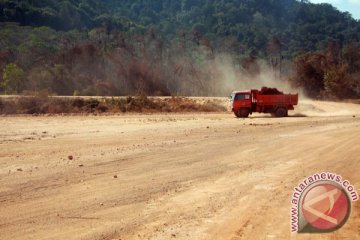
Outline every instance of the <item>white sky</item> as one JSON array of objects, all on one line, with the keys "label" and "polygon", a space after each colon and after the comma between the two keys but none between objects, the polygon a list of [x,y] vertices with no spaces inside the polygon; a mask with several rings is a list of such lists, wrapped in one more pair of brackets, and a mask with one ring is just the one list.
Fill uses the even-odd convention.
[{"label": "white sky", "polygon": [[352,14],[353,18],[360,20],[360,0],[310,0],[310,2],[315,3],[327,3],[331,4],[335,7],[339,9],[340,11],[344,12],[346,11]]}]

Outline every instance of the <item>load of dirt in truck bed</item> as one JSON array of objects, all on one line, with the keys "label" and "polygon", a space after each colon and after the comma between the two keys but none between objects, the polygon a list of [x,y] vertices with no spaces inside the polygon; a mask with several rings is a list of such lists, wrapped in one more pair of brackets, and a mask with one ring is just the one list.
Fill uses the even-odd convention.
[{"label": "load of dirt in truck bed", "polygon": [[262,87],[260,93],[260,94],[265,95],[281,95],[284,93],[280,91],[276,88],[274,88]]}]

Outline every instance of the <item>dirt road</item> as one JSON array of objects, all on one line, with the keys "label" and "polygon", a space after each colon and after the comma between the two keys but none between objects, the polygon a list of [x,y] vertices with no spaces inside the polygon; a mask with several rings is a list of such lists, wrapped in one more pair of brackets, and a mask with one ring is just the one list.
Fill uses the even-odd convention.
[{"label": "dirt road", "polygon": [[323,171],[335,172],[350,180],[360,193],[360,105],[304,101],[292,117],[278,119],[263,115],[255,115],[248,119],[237,119],[231,114],[195,114],[94,116],[0,117],[0,239],[214,239],[360,239],[360,201],[354,203],[350,218],[344,227],[334,233],[320,235],[290,234],[290,201],[293,189],[301,179],[316,172]]}]

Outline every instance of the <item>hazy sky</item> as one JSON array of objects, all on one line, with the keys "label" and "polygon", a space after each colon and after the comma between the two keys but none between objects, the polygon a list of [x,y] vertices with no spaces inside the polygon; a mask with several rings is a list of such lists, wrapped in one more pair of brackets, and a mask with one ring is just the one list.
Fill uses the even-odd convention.
[{"label": "hazy sky", "polygon": [[360,20],[360,0],[310,0],[310,2],[317,3],[330,3],[341,11],[343,12],[346,11],[352,14],[352,16],[356,19]]}]

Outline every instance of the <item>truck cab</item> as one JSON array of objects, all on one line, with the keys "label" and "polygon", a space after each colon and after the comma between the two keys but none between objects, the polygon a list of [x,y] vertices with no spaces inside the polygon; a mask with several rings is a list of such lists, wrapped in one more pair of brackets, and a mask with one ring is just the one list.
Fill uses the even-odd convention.
[{"label": "truck cab", "polygon": [[238,118],[239,117],[248,117],[252,108],[252,98],[251,91],[234,91],[231,95],[231,102],[232,110]]}]

